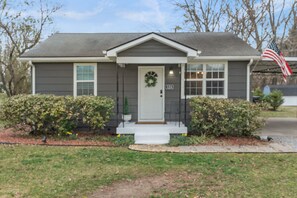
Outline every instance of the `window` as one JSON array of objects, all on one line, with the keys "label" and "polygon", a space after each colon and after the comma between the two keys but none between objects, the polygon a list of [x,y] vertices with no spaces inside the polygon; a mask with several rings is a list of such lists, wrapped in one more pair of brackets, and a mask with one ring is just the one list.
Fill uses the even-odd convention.
[{"label": "window", "polygon": [[206,95],[225,95],[224,92],[224,64],[206,64]]},{"label": "window", "polygon": [[[184,73],[183,77],[187,81],[182,80],[182,87],[185,88],[185,94],[188,96],[199,96],[222,97],[227,97],[227,63],[199,63],[195,64],[187,64],[187,70],[183,69]],[[184,87],[183,83],[185,83],[186,86]]]},{"label": "window", "polygon": [[202,95],[203,83],[203,65],[201,64],[197,64],[199,65],[192,65],[189,67],[187,67],[187,72],[185,72],[185,78],[187,79],[186,84],[186,94],[189,95]]},{"label": "window", "polygon": [[75,64],[74,65],[74,96],[87,95],[97,95],[97,65],[93,63],[77,63]]}]

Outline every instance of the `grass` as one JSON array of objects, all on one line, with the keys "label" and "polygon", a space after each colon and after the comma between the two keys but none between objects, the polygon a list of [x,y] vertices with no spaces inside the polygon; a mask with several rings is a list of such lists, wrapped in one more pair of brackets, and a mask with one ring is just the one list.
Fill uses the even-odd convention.
[{"label": "grass", "polygon": [[267,110],[266,111],[262,111],[260,115],[263,117],[267,118],[270,117],[275,117],[292,118],[297,118],[297,108],[296,106],[292,107],[294,106],[281,106],[277,111]]},{"label": "grass", "polygon": [[197,175],[196,180],[186,181],[171,181],[185,183],[187,186],[181,186],[171,191],[164,189],[155,191],[160,197],[182,197],[186,195],[190,197],[284,197],[294,197],[297,193],[296,183],[297,177],[297,156],[293,154],[187,154],[153,153],[134,152],[124,148],[91,148],[69,147],[22,146],[10,146],[0,145],[0,197],[83,197],[88,195],[99,187],[105,185],[109,185],[113,182],[125,179],[130,179],[161,174],[172,170],[177,174],[186,172],[192,175]]}]

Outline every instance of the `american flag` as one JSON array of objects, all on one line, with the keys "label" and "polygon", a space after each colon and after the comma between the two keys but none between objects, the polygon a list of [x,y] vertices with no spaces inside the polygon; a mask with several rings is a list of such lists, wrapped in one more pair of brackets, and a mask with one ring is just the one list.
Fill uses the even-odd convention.
[{"label": "american flag", "polygon": [[285,59],[282,53],[278,48],[275,42],[276,41],[272,41],[266,50],[262,53],[261,57],[268,58],[273,60],[280,66],[285,82],[287,77],[288,75],[289,77],[293,73],[289,65]]}]

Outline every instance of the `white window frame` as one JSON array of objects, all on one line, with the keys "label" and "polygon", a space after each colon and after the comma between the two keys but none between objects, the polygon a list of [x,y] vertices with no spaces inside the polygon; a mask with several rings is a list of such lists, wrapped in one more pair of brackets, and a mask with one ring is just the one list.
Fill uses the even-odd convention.
[{"label": "white window frame", "polygon": [[[73,92],[74,97],[78,96],[77,95],[77,83],[80,82],[93,82],[94,84],[94,96],[97,96],[97,63],[74,63],[73,68],[73,77],[74,81]],[[80,66],[94,66],[94,80],[77,80],[77,67]]]},{"label": "white window frame", "polygon": [[[228,98],[228,61],[216,61],[208,62],[210,61],[206,61],[204,62],[192,62],[188,63],[188,65],[195,64],[202,64],[203,66],[202,91],[202,95],[187,95],[187,98],[203,96],[203,97],[220,98]],[[224,95],[206,95],[206,81],[216,81],[216,79],[207,79],[206,76],[206,64],[224,64]],[[181,96],[182,99],[185,99],[185,64],[182,64],[181,67],[182,72],[181,73]],[[219,79],[217,80],[222,80],[220,79]]]}]

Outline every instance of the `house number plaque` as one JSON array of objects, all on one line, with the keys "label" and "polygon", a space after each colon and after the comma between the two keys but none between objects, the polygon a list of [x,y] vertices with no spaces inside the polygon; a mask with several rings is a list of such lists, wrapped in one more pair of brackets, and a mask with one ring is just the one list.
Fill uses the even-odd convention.
[{"label": "house number plaque", "polygon": [[165,89],[168,90],[174,90],[174,84],[166,84]]}]

